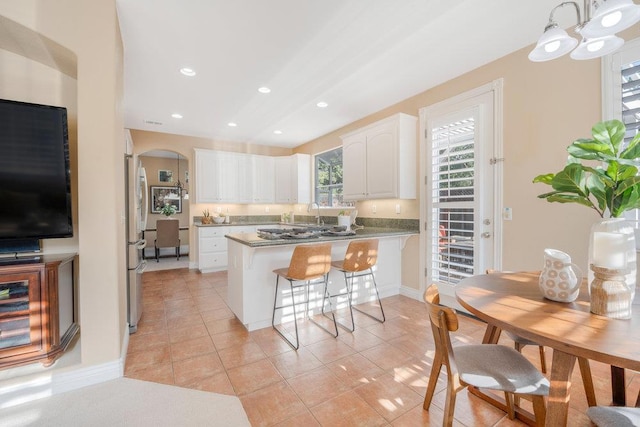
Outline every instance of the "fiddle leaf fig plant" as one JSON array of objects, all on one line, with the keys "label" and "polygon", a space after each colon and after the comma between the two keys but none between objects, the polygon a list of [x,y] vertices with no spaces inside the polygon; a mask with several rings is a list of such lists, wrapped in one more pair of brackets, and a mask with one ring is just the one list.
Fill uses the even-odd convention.
[{"label": "fiddle leaf fig plant", "polygon": [[[538,198],[545,198],[548,202],[577,203],[593,209],[603,218],[607,214],[613,218],[621,216],[625,211],[640,208],[640,177],[638,171],[640,164],[640,134],[636,134],[626,147],[622,147],[626,130],[623,123],[617,120],[596,123],[592,129],[592,139],[578,139],[566,148],[569,154],[568,163],[561,172],[540,175],[534,178],[533,183],[543,183],[551,186],[553,191],[538,195]],[[582,164],[580,160],[593,161],[593,166]]]}]

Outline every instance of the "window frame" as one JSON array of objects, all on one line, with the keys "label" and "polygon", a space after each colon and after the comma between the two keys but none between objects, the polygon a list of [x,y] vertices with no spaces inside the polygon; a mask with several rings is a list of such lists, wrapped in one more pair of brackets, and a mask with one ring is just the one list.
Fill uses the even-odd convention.
[{"label": "window frame", "polygon": [[[319,163],[324,162],[328,164],[321,156],[344,148],[340,146],[319,152],[313,155],[313,172],[314,176],[313,197],[313,201],[322,209],[344,209],[353,208],[353,203],[343,201],[337,205],[333,205],[334,189],[339,188],[344,189],[344,182],[337,184],[319,185]],[[320,188],[328,190],[329,195],[328,200],[329,205],[324,206],[320,204]],[[329,171],[330,176],[333,168],[329,165],[330,173]]]},{"label": "window frame", "polygon": [[[617,51],[602,58],[601,65],[601,82],[602,104],[602,120],[610,120],[617,119],[623,121],[622,114],[622,88],[621,67],[626,64],[640,60],[640,37],[625,43],[626,44]],[[640,209],[636,209],[624,212],[624,218],[633,223],[635,232],[636,249],[640,251]]]}]

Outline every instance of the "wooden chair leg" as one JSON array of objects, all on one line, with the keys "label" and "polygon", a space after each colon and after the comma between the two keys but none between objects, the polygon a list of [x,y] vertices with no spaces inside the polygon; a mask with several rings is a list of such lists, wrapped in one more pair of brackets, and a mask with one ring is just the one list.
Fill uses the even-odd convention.
[{"label": "wooden chair leg", "polygon": [[424,410],[428,411],[431,402],[433,397],[439,376],[441,369],[443,365],[442,362],[443,358],[440,354],[436,353],[433,363],[425,396],[423,407]]},{"label": "wooden chair leg", "polygon": [[444,411],[443,426],[451,427],[453,422],[454,417],[455,403],[457,391],[455,387],[450,380],[447,387],[446,396],[446,401]]},{"label": "wooden chair leg", "polygon": [[532,396],[534,413],[535,417],[535,425],[541,427],[545,427],[546,409],[544,397],[536,395]]},{"label": "wooden chair leg", "polygon": [[541,365],[541,369],[542,373],[547,373],[546,362],[545,354],[545,350],[544,346],[539,346],[540,360]]},{"label": "wooden chair leg", "polygon": [[597,406],[593,382],[588,359],[578,357],[578,362],[581,373],[583,383],[587,400],[589,406]]},{"label": "wooden chair leg", "polygon": [[518,396],[515,396],[510,393],[505,391],[504,393],[505,397],[505,401],[507,408],[507,412],[508,416],[511,420],[515,419],[515,412],[514,399]]},{"label": "wooden chair leg", "polygon": [[[506,400],[508,410],[509,414],[512,412],[516,413],[515,412],[515,407],[520,405],[520,397],[517,395],[513,395],[513,399],[510,399]],[[514,342],[514,346],[515,350],[521,353],[524,346],[520,343],[518,342]],[[510,417],[510,419],[514,419],[512,418]]]}]

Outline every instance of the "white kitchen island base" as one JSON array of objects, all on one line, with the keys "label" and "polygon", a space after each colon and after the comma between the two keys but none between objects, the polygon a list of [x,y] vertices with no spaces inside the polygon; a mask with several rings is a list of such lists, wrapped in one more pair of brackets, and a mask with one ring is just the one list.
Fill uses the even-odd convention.
[{"label": "white kitchen island base", "polygon": [[[237,317],[249,331],[271,326],[274,301],[276,276],[272,271],[278,268],[288,267],[296,243],[283,245],[252,247],[228,238],[228,305]],[[373,270],[381,298],[399,294],[401,283],[401,253],[409,235],[379,237],[378,261]],[[370,277],[355,279],[353,290],[353,305],[375,300],[375,291]],[[345,291],[344,273],[332,269],[329,279],[329,290],[332,295]],[[319,313],[322,302],[322,285],[316,285],[312,290],[309,307],[313,315]],[[350,240],[332,240],[332,260],[342,260]],[[280,310],[275,319],[276,324],[293,320],[293,311]],[[338,308],[346,307],[346,297],[333,298],[334,310],[338,301]],[[304,315],[304,304],[295,309],[299,318]],[[296,294],[296,302],[305,293],[299,290]],[[321,243],[311,241],[297,244],[308,244]],[[288,289],[288,282],[284,281],[284,289]],[[283,298],[291,298],[287,292]]]}]

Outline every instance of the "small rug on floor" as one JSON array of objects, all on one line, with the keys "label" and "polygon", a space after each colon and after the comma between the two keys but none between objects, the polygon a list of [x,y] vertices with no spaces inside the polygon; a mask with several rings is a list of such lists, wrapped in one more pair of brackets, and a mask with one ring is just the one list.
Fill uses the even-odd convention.
[{"label": "small rug on floor", "polygon": [[236,397],[125,378],[114,380],[55,395],[13,407],[0,410],[0,424],[4,427],[45,426],[49,427],[58,426],[155,426],[251,426],[239,399]]}]

